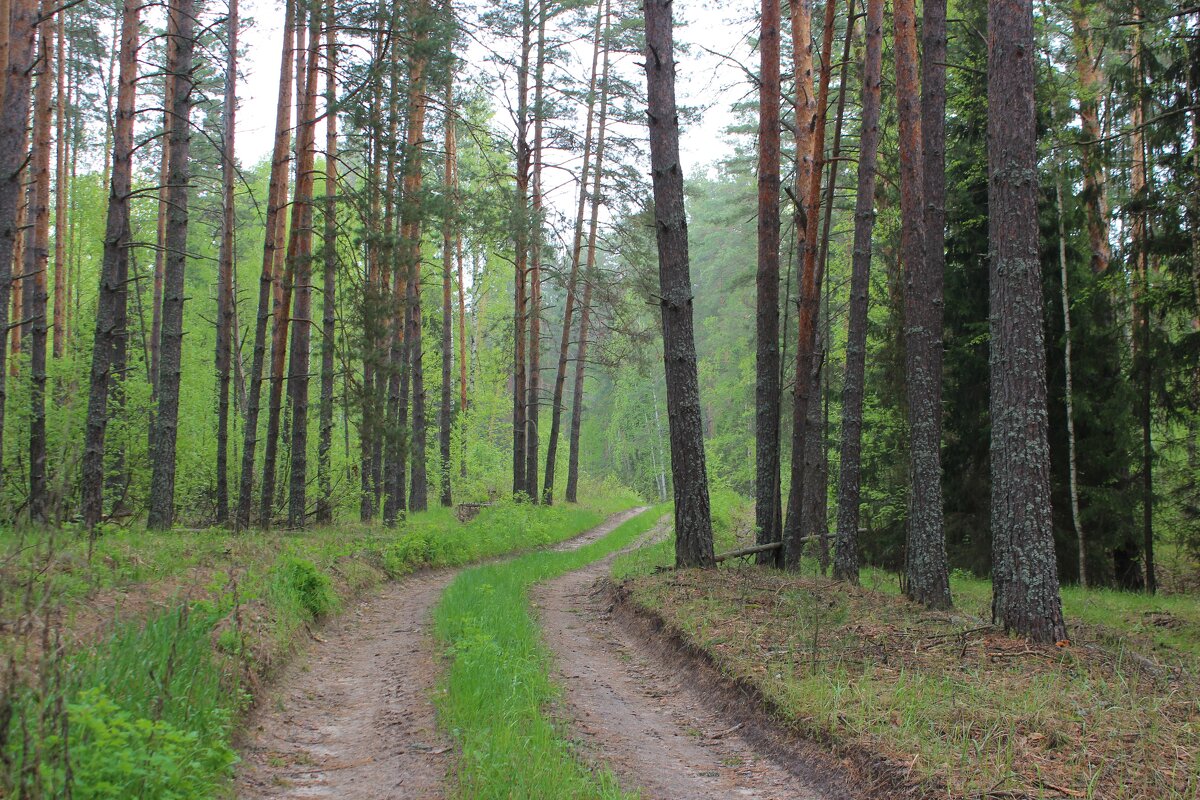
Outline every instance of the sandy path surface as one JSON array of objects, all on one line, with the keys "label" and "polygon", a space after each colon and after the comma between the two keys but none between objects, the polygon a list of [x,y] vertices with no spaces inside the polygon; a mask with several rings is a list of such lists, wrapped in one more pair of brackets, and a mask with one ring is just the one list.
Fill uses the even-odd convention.
[{"label": "sandy path surface", "polygon": [[[439,798],[445,795],[445,777],[452,764],[453,742],[437,729],[433,699],[440,671],[431,630],[433,609],[457,570],[442,570],[418,574],[385,586],[383,590],[328,624],[271,686],[246,724],[239,749],[243,758],[235,779],[238,798],[414,799]],[[555,547],[559,549],[575,549],[598,539],[644,509],[634,509],[610,516],[605,522]]]},{"label": "sandy path surface", "polygon": [[432,609],[456,571],[441,570],[419,574],[391,584],[321,630],[307,652],[297,657],[271,687],[246,725],[236,783],[238,798],[440,798],[452,751],[451,741],[436,729],[433,699],[438,671],[430,628]]},{"label": "sandy path surface", "polygon": [[[564,711],[573,721],[573,731],[589,761],[611,768],[625,790],[640,790],[647,798],[737,798],[825,800],[847,796],[830,786],[824,771],[834,765],[791,758],[786,761],[765,755],[742,733],[751,733],[744,716],[725,713],[713,702],[712,687],[647,644],[643,636],[612,618],[612,602],[598,584],[608,573],[612,556],[535,588],[533,599],[547,645],[554,651],[558,683],[564,687]],[[666,535],[664,522],[651,534]]]}]

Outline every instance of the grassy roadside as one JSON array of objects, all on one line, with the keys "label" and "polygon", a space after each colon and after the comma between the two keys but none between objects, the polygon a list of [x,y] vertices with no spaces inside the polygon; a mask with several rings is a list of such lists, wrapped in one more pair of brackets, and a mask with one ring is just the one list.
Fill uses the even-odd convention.
[{"label": "grassy roadside", "polygon": [[592,527],[612,511],[635,504],[635,497],[611,486],[596,485],[585,495],[594,499],[586,506],[544,508],[503,502],[463,525],[446,508],[415,515],[395,530],[352,525],[294,533],[173,532],[166,534],[123,532],[100,537],[89,556],[87,539],[61,532],[39,536],[0,533],[5,555],[0,562],[0,796],[62,796],[69,785],[74,798],[197,798],[225,795],[236,756],[231,744],[238,716],[260,684],[285,660],[311,624],[382,582],[425,567],[449,566],[556,542]]},{"label": "grassy roadside", "polygon": [[[976,578],[956,574],[951,582],[959,610],[950,614],[931,613],[896,598],[895,576],[864,571],[861,589],[851,589],[814,576],[811,564],[800,578],[737,564],[715,571],[653,572],[656,566],[669,563],[670,543],[620,558],[614,569],[638,607],[661,618],[668,628],[708,653],[725,673],[755,688],[798,730],[866,763],[882,755],[892,777],[930,798],[1000,797],[1195,800],[1200,794],[1200,600],[1194,596],[1149,597],[1109,591],[1064,590],[1064,603],[1073,640],[1070,648],[1033,647],[984,625],[991,585]],[[734,508],[732,530],[750,530]],[[719,536],[731,536],[728,517]]]},{"label": "grassy roadside", "polygon": [[435,613],[436,632],[447,648],[450,663],[440,701],[440,721],[461,744],[457,778],[457,796],[475,798],[618,798],[623,796],[611,774],[594,772],[575,758],[563,733],[544,712],[558,692],[548,676],[549,658],[528,608],[529,586],[584,566],[629,544],[651,529],[668,507],[661,505],[631,518],[605,537],[576,550],[535,552],[507,562],[477,567],[461,573],[447,589]]}]

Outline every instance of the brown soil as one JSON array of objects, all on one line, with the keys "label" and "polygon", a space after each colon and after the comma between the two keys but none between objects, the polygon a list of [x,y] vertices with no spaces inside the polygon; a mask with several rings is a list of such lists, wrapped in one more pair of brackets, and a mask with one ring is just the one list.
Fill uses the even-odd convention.
[{"label": "brown soil", "polygon": [[449,569],[419,574],[387,587],[320,631],[310,650],[293,661],[267,693],[245,725],[245,737],[240,748],[243,758],[235,781],[239,798],[294,797],[363,798],[440,798],[451,757],[451,742],[436,729],[432,699],[438,670],[429,629],[431,610],[455,572]]},{"label": "brown soil", "polygon": [[[628,615],[613,615],[613,602],[602,583],[611,562],[612,556],[538,587],[532,594],[545,639],[555,656],[558,683],[565,688],[562,713],[571,720],[585,759],[611,769],[624,789],[639,790],[648,798],[795,798],[799,800],[831,800],[852,797],[839,763],[813,744],[794,739],[776,729],[766,715],[747,706],[681,654],[641,629]],[[661,524],[652,534],[665,535],[667,528]]]}]

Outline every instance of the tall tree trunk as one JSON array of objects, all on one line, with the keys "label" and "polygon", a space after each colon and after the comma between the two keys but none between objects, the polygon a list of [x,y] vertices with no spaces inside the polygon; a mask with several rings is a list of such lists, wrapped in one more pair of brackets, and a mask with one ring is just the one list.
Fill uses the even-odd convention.
[{"label": "tall tree trunk", "polygon": [[316,523],[329,524],[333,517],[332,504],[331,454],[334,423],[334,407],[336,306],[338,150],[337,145],[337,80],[338,58],[336,36],[337,22],[333,0],[328,0],[326,8],[326,87],[325,202],[324,209],[322,315],[320,415],[317,470],[319,495],[316,510]]},{"label": "tall tree trunk", "polygon": [[24,292],[26,296],[25,316],[30,320],[30,426],[29,471],[30,481],[29,512],[31,521],[38,523],[47,521],[48,503],[46,475],[46,450],[45,403],[47,319],[47,272],[49,260],[51,122],[55,75],[51,56],[53,49],[50,40],[54,34],[52,16],[55,7],[50,0],[42,0],[38,40],[38,60],[40,66],[34,100],[32,149],[30,159],[32,226],[27,229],[24,259]]},{"label": "tall tree trunk", "polygon": [[148,527],[153,530],[169,530],[174,520],[175,463],[183,332],[184,276],[187,257],[188,201],[190,178],[190,114],[193,88],[192,61],[194,42],[194,0],[172,0],[168,33],[167,79],[174,84],[171,133],[168,141],[170,170],[168,199],[169,207],[165,241],[167,252],[164,280],[158,387],[158,414],[155,421],[154,448]]},{"label": "tall tree trunk", "polygon": [[21,205],[22,169],[26,159],[27,123],[30,104],[30,77],[34,60],[34,48],[38,6],[36,0],[11,0],[9,8],[9,22],[5,68],[3,74],[3,94],[0,103],[0,140],[11,144],[0,150],[0,455],[3,451],[4,415],[7,396],[6,344],[9,321],[10,295],[14,273],[20,271],[20,265],[14,270],[15,252],[19,234],[19,209]]},{"label": "tall tree trunk", "polygon": [[858,583],[859,564],[857,535],[860,516],[861,456],[869,283],[871,256],[871,240],[875,219],[874,206],[881,98],[883,0],[867,0],[866,47],[863,74],[860,135],[846,359],[842,401],[842,435],[838,498],[837,532],[833,572],[835,579]]},{"label": "tall tree trunk", "polygon": [[322,0],[311,0],[305,87],[298,109],[297,160],[296,191],[292,208],[291,235],[294,246],[289,242],[289,258],[295,266],[290,270],[294,276],[294,300],[288,381],[288,390],[291,409],[290,474],[288,524],[292,529],[306,525],[307,456],[310,359],[311,354],[313,202],[315,151],[315,133],[317,122],[318,61],[320,52]]},{"label": "tall tree trunk", "polygon": [[252,360],[245,418],[243,424],[243,444],[238,505],[235,525],[238,530],[249,526],[254,485],[255,457],[258,439],[258,426],[266,349],[266,336],[283,225],[280,213],[286,201],[288,178],[288,146],[290,141],[292,80],[291,60],[292,34],[297,19],[296,0],[286,0],[272,164],[269,179],[262,266],[261,270]]},{"label": "tall tree trunk", "polygon": [[593,53],[589,85],[582,163],[574,229],[571,247],[571,261],[567,280],[562,332],[560,337],[559,354],[552,397],[551,426],[547,446],[547,455],[542,498],[543,503],[549,505],[553,503],[557,451],[572,330],[582,246],[585,209],[589,191],[588,182],[591,166],[592,137],[596,106],[596,89],[601,46],[602,21],[604,21],[605,49],[607,53],[607,3],[598,5],[593,37]]},{"label": "tall tree trunk", "polygon": [[[781,10],[779,0],[763,0],[761,9],[758,157],[758,261],[756,281],[757,326],[756,333],[755,447],[756,459],[755,497],[756,503],[756,544],[781,541],[780,452],[781,382],[779,344],[780,222],[780,104],[781,100],[780,49]],[[774,553],[759,561],[775,561]]]},{"label": "tall tree trunk", "polygon": [[1081,588],[1087,588],[1086,546],[1080,513],[1077,474],[1076,437],[1074,421],[1071,325],[1064,212],[1063,191],[1060,178],[1056,184],[1056,198],[1058,217],[1059,258],[1061,289],[1060,293],[1064,324],[1064,394],[1068,443],[1069,490],[1072,523],[1077,542],[1079,565],[1079,579]]},{"label": "tall tree trunk", "polygon": [[[910,445],[905,595],[932,608],[950,608],[951,602],[942,513],[940,444],[941,438],[942,285],[944,204],[943,152],[944,148],[945,7],[941,0],[925,0],[923,34],[925,48],[922,93],[919,89],[915,2],[902,0],[895,5],[896,88],[900,134],[899,144],[901,191],[901,256],[905,266],[904,309],[907,405]],[[925,144],[923,126],[932,129],[932,143]]]},{"label": "tall tree trunk", "polygon": [[401,67],[398,48],[393,46],[390,52],[390,70],[387,136],[388,153],[385,168],[383,232],[380,260],[390,272],[392,281],[391,300],[388,304],[388,325],[387,416],[383,473],[384,489],[383,523],[391,527],[407,509],[407,463],[409,448],[408,414],[410,377],[407,343],[407,332],[411,311],[407,297],[409,275],[403,243],[398,243],[395,231],[397,203],[403,204],[403,195],[396,193],[397,157],[403,157],[399,139]]},{"label": "tall tree trunk", "polygon": [[1133,296],[1134,306],[1134,362],[1139,374],[1139,411],[1142,439],[1142,511],[1144,587],[1149,594],[1156,593],[1156,583],[1153,549],[1153,511],[1154,505],[1152,415],[1152,375],[1150,303],[1150,265],[1149,184],[1150,176],[1149,153],[1144,129],[1148,116],[1145,84],[1142,27],[1145,17],[1140,5],[1134,2],[1133,9],[1132,71],[1137,89],[1132,105],[1131,121],[1133,129],[1132,144],[1133,153],[1130,186],[1131,195],[1138,207],[1131,225],[1131,242],[1136,261]]},{"label": "tall tree trunk", "polygon": [[65,24],[65,10],[59,10],[55,19],[56,49],[56,103],[55,116],[56,128],[54,253],[53,358],[58,359],[63,358],[66,339],[67,310],[66,251],[66,219],[68,184],[66,179],[67,167],[66,105]]},{"label": "tall tree trunk", "polygon": [[528,141],[528,93],[531,28],[530,0],[522,0],[520,59],[518,71],[518,88],[516,160],[516,201],[513,220],[515,226],[514,307],[513,327],[514,347],[513,398],[513,494],[519,498],[527,486],[525,477],[527,374],[526,354],[527,274],[530,222],[529,216],[528,191],[530,172],[530,149]]},{"label": "tall tree trunk", "polygon": [[83,523],[90,529],[100,522],[103,514],[103,498],[105,438],[108,415],[108,399],[115,339],[125,334],[117,328],[117,306],[127,301],[121,278],[123,272],[127,273],[131,239],[130,222],[130,196],[132,189],[132,161],[137,74],[137,53],[139,45],[140,5],[139,0],[124,0],[121,32],[119,78],[114,135],[112,178],[108,207],[94,335],[81,485]]},{"label": "tall tree trunk", "polygon": [[[297,263],[295,256],[297,209],[303,172],[299,162],[302,150],[297,134],[295,153],[297,165],[292,207],[291,231],[280,219],[278,235],[281,239],[286,229],[288,235],[283,269],[275,269],[272,309],[271,369],[268,402],[268,416],[260,497],[260,525],[265,528],[270,526],[275,506],[276,465],[283,406],[283,388],[289,328],[292,314],[292,297],[295,287],[295,270]],[[304,23],[305,13],[302,2],[297,1],[295,35],[296,39],[295,54],[296,118],[298,130],[304,131],[306,122],[304,106],[308,92],[307,79],[308,47]]]},{"label": "tall tree trunk", "polygon": [[532,194],[533,224],[531,237],[528,368],[526,415],[527,430],[526,437],[525,493],[533,503],[538,503],[539,415],[541,335],[541,265],[543,245],[543,206],[542,179],[544,111],[543,107],[545,60],[546,0],[538,0],[538,36],[536,49],[535,90],[533,107],[534,127]]},{"label": "tall tree trunk", "polygon": [[1111,257],[1109,238],[1108,207],[1104,159],[1100,150],[1101,130],[1099,115],[1099,98],[1103,94],[1105,81],[1097,45],[1093,37],[1091,26],[1092,0],[1077,0],[1071,4],[1072,35],[1075,47],[1075,65],[1079,88],[1079,114],[1081,129],[1081,148],[1083,163],[1083,199],[1086,207],[1092,271],[1097,275],[1106,274]]},{"label": "tall tree trunk", "polygon": [[[21,187],[19,205],[15,227],[17,233],[14,251],[11,283],[12,301],[11,352],[10,375],[14,378],[19,376],[23,338],[28,332],[29,325],[25,312],[26,305],[24,267],[26,244],[26,233],[29,223],[29,215],[31,200],[28,183],[29,167],[27,163],[17,172],[17,178]],[[29,157],[28,125],[23,132],[22,147],[25,157]]]},{"label": "tall tree trunk", "polygon": [[426,112],[426,43],[429,37],[430,10],[425,0],[421,0],[414,14],[414,43],[409,65],[408,130],[405,152],[405,166],[403,202],[401,208],[401,246],[408,277],[406,298],[408,310],[407,349],[410,355],[412,382],[412,484],[410,494],[410,510],[418,512],[427,510],[426,425],[423,354],[421,275],[422,200],[424,123]]},{"label": "tall tree trunk", "polygon": [[[174,106],[174,84],[169,75],[165,75],[163,89],[163,125],[159,174],[156,244],[152,305],[151,354],[152,397],[157,397],[159,368],[164,273],[167,256],[166,231],[169,209],[169,196],[170,154],[169,139],[172,126],[172,110]],[[154,426],[152,421],[149,432],[152,438]]]},{"label": "tall tree trunk", "polygon": [[[802,249],[804,264],[800,285],[794,404],[792,481],[789,493],[786,523],[783,532],[783,564],[790,569],[798,569],[805,538],[815,532],[812,518],[805,513],[804,494],[806,466],[804,454],[808,452],[808,409],[816,376],[815,349],[822,280],[821,265],[817,257],[821,182],[824,165],[824,141],[835,15],[835,0],[826,0],[818,94],[814,105],[810,94],[812,62],[810,41],[811,11],[806,6],[807,0],[801,0],[793,10],[793,47],[797,57],[796,74],[802,85],[797,90],[797,153],[801,163],[797,170],[797,179],[807,178],[807,185],[798,184],[797,201],[803,203],[803,212],[797,222],[797,230],[804,226]],[[801,112],[803,95],[808,95],[809,101]]]},{"label": "tall tree trunk", "polygon": [[[466,335],[466,309],[463,264],[463,248],[461,231],[457,231],[455,244],[457,268],[458,296],[459,369],[460,391],[460,414],[466,414],[468,410],[467,383],[468,361],[468,347]],[[467,460],[464,447],[460,456],[460,477],[467,478]]]},{"label": "tall tree trunk", "polygon": [[568,472],[565,497],[568,502],[575,503],[578,499],[581,422],[584,408],[584,385],[589,337],[589,322],[592,305],[592,295],[598,277],[596,273],[596,260],[599,214],[602,197],[603,168],[608,114],[610,52],[608,46],[608,25],[611,3],[606,0],[606,18],[604,56],[601,74],[601,91],[594,166],[592,177],[591,206],[585,267],[583,273],[584,288],[580,311],[580,321],[575,363],[571,424],[569,438]]},{"label": "tall tree trunk", "polygon": [[238,16],[237,0],[229,0],[227,20],[227,53],[222,131],[222,209],[221,238],[218,264],[217,313],[215,365],[218,382],[218,421],[216,467],[217,477],[215,522],[223,526],[229,518],[228,461],[230,370],[233,341],[232,331],[234,298],[233,290],[235,209],[234,205],[235,157],[235,136]]},{"label": "tall tree trunk", "polygon": [[[376,447],[381,435],[381,422],[385,413],[384,398],[380,398],[377,391],[381,352],[385,344],[378,328],[385,294],[380,278],[379,230],[382,114],[382,87],[381,70],[377,70],[371,81],[367,123],[371,138],[367,144],[366,213],[368,232],[365,238],[366,261],[362,302],[363,326],[362,365],[362,408],[359,432],[360,454],[360,521],[371,521],[378,511],[381,487],[378,478]],[[382,24],[373,44],[373,59],[377,62],[383,57]]]},{"label": "tall tree trunk", "polygon": [[452,273],[458,200],[457,196],[455,122],[453,107],[453,93],[454,73],[451,67],[447,72],[444,130],[444,147],[445,151],[444,176],[445,207],[443,222],[443,255],[441,341],[441,375],[439,419],[440,487],[440,503],[444,506],[452,506],[451,467],[452,378],[453,343],[452,334]]},{"label": "tall tree trunk", "polygon": [[675,92],[675,70],[671,0],[647,0],[645,7],[645,67],[647,75],[650,152],[659,270],[665,370],[674,488],[676,566],[683,567],[713,567],[713,541],[692,315],[692,300],[682,168],[679,157],[679,134]]},{"label": "tall tree trunk", "polygon": [[989,178],[991,426],[991,524],[993,540],[993,619],[1007,629],[1041,642],[1065,640],[1052,528],[1041,275],[1038,242],[1034,57],[1035,49],[1032,0],[988,5],[988,104]]}]

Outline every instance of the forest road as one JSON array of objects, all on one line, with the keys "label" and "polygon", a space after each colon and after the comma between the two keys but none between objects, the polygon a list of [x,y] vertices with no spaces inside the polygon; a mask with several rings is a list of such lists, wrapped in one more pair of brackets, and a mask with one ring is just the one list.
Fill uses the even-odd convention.
[{"label": "forest road", "polygon": [[[453,741],[437,728],[433,701],[440,669],[432,627],[432,613],[443,592],[459,570],[448,569],[418,573],[387,585],[320,629],[307,649],[292,660],[277,679],[270,683],[243,728],[238,747],[242,758],[235,779],[236,796],[245,800],[265,798],[336,798],[340,800],[424,800],[446,796],[446,777],[454,755]],[[594,541],[644,509],[634,509],[610,516],[605,522],[557,546],[576,547]]]},{"label": "forest road", "polygon": [[[840,780],[838,762],[762,729],[770,726],[763,714],[740,713],[715,699],[719,689],[687,663],[679,663],[676,652],[652,646],[646,635],[613,615],[613,603],[603,585],[614,555],[534,588],[532,600],[545,640],[555,656],[556,682],[564,688],[563,709],[587,760],[613,770],[622,788],[656,800],[751,798],[759,800],[840,800],[854,796]],[[669,533],[666,517],[638,545]]]}]

